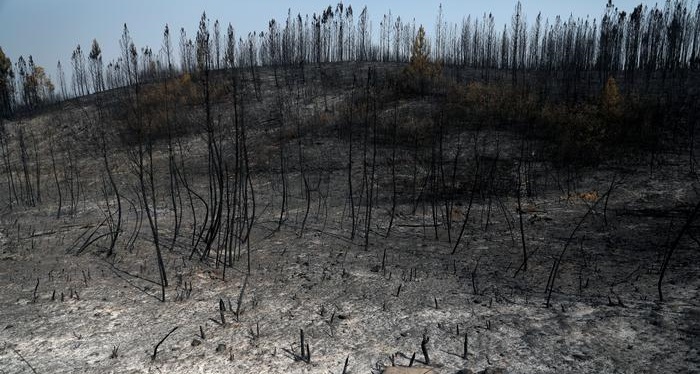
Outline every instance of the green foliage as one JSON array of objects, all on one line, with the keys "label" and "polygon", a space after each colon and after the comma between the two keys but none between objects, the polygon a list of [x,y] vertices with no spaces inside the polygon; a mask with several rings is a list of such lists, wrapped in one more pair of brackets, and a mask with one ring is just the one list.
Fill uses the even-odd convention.
[{"label": "green foliage", "polygon": [[12,97],[14,93],[12,82],[14,78],[14,74],[11,61],[5,54],[0,47],[0,117],[5,117],[11,115],[12,105]]},{"label": "green foliage", "polygon": [[605,148],[607,137],[606,123],[599,114],[599,108],[595,105],[583,103],[574,105],[562,104],[545,105],[541,112],[541,122],[543,126],[544,134],[549,143],[549,148],[555,164],[562,165],[568,164],[591,165],[599,163],[607,152]]},{"label": "green foliage", "polygon": [[409,64],[404,70],[402,74],[402,79],[400,83],[400,87],[403,91],[413,93],[418,93],[422,95],[428,93],[435,80],[441,75],[441,68],[439,64],[430,61],[429,56],[430,51],[423,26],[420,27],[412,45],[412,51]]},{"label": "green foliage", "polygon": [[447,111],[448,121],[469,125],[481,126],[488,125],[498,125],[516,123],[530,123],[538,118],[536,114],[539,110],[538,100],[531,94],[525,94],[515,89],[509,84],[485,84],[478,82],[471,82],[467,86],[457,85],[450,86],[447,91]]},{"label": "green foliage", "polygon": [[654,113],[659,111],[658,105],[652,105],[639,98],[625,97],[621,94],[614,79],[610,77],[604,87],[598,100],[575,103],[545,103],[532,93],[526,94],[507,84],[488,84],[473,82],[467,85],[453,85],[448,89],[445,115],[448,123],[477,127],[488,126],[504,127],[514,124],[531,124],[534,132],[530,134],[544,140],[555,164],[562,165],[594,165],[610,158],[619,157],[636,152],[653,145],[658,141],[654,129]]},{"label": "green foliage", "polygon": [[655,115],[660,109],[658,105],[645,102],[637,97],[625,97],[620,93],[615,79],[611,77],[607,81],[602,91],[598,102],[589,103],[548,105],[542,110],[541,120],[544,125],[557,162],[563,164],[594,165],[603,161],[639,152],[658,143],[658,136],[653,125]]},{"label": "green foliage", "polygon": [[193,125],[189,123],[190,117],[186,115],[176,116],[172,114],[184,108],[188,112],[192,111],[196,105],[201,103],[199,91],[190,74],[185,73],[179,77],[169,78],[165,82],[145,84],[140,87],[139,95],[134,98],[138,101],[138,111],[132,110],[126,105],[118,105],[115,114],[115,118],[121,125],[119,132],[123,142],[130,143],[141,140],[147,140],[152,141],[165,138],[169,136],[179,136],[193,130]]}]

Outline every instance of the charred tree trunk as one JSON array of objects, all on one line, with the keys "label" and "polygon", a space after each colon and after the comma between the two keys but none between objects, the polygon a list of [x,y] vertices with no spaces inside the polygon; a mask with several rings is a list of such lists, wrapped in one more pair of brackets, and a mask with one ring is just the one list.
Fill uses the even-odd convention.
[{"label": "charred tree trunk", "polygon": [[56,166],[56,162],[54,154],[53,143],[54,143],[53,139],[53,135],[50,135],[50,142],[49,147],[50,155],[52,163],[52,168],[53,174],[58,196],[58,205],[56,215],[56,219],[60,219],[61,215],[62,203],[62,192],[58,177],[58,175]]},{"label": "charred tree trunk", "polygon": [[[107,146],[104,132],[101,135],[101,145],[102,157],[106,173],[111,187],[114,192],[117,202],[117,220],[112,232],[110,246],[106,256],[109,257],[113,255],[117,240],[121,232],[122,218],[122,211],[121,196],[110,166],[107,154]],[[59,197],[60,195],[60,188],[59,190]],[[59,213],[60,211],[60,204],[59,206]],[[53,152],[52,154],[52,160],[53,158]]]}]

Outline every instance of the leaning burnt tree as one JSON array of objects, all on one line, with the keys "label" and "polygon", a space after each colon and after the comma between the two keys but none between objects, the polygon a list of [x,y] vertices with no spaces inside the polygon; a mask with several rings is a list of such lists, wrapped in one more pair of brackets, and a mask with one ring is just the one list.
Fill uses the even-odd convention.
[{"label": "leaning burnt tree", "polygon": [[161,288],[161,301],[165,303],[165,289],[168,285],[167,275],[161,249],[158,221],[158,211],[154,170],[153,155],[156,139],[155,122],[152,116],[147,116],[145,107],[142,102],[141,91],[142,89],[138,72],[138,52],[125,27],[122,46],[122,53],[126,58],[126,63],[131,67],[126,71],[132,74],[127,78],[130,83],[125,92],[123,105],[127,108],[127,129],[131,148],[128,153],[132,172],[138,179],[139,200],[145,210],[150,228],[155,249]]},{"label": "leaning burnt tree", "polygon": [[667,271],[671,259],[673,254],[678,247],[681,241],[686,235],[690,235],[693,240],[698,241],[689,232],[693,224],[696,220],[700,211],[700,200],[688,215],[684,224],[675,237],[674,241],[670,245],[666,251],[663,260],[660,271],[659,279],[657,284],[657,288],[660,301],[664,301],[662,289],[663,280]]},{"label": "leaning burnt tree", "polygon": [[208,257],[222,226],[222,216],[224,205],[224,168],[221,132],[219,128],[221,121],[220,117],[216,126],[213,118],[211,92],[212,88],[211,71],[212,58],[210,38],[208,27],[208,20],[204,12],[201,18],[197,35],[197,65],[201,88],[202,102],[205,110],[204,129],[206,134],[207,150],[209,206],[209,225],[204,238],[205,247],[202,252],[200,259],[203,260]]}]

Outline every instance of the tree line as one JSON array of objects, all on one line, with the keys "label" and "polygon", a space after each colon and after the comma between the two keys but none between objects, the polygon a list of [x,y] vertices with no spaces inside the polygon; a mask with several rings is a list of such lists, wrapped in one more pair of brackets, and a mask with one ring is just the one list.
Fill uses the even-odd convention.
[{"label": "tree line", "polygon": [[[519,72],[530,71],[599,72],[602,80],[609,75],[623,72],[630,80],[643,71],[649,79],[656,71],[671,72],[700,68],[700,5],[694,6],[686,0],[667,0],[664,6],[640,4],[630,12],[619,9],[609,0],[600,20],[570,16],[566,19],[558,16],[551,20],[539,13],[530,25],[519,1],[516,5],[510,23],[504,23],[501,31],[491,13],[479,17],[465,16],[459,24],[444,21],[442,6],[438,11],[433,35],[429,40],[431,58],[443,64],[473,68],[511,70],[514,82]],[[382,16],[377,29],[373,24],[366,6],[357,14],[351,5],[345,6],[342,2],[309,16],[293,15],[290,10],[284,23],[272,19],[265,30],[238,35],[230,23],[224,32],[218,19],[214,23],[210,45],[212,70],[219,70],[229,64],[235,67],[300,65],[315,63],[358,61],[408,62],[418,29],[415,21],[392,16],[391,12]],[[153,81],[167,72],[192,73],[196,71],[197,60],[196,43],[181,27],[178,40],[179,64],[165,58],[175,52],[146,46],[124,45],[124,38],[120,39],[121,56],[104,64],[98,40],[94,40],[88,53],[78,44],[71,54],[70,82],[66,82],[66,72],[61,62],[56,63],[58,90],[40,65],[35,64],[32,58],[20,56],[14,65],[0,48],[0,106],[3,116],[9,116],[15,108],[34,108],[40,103],[75,97],[133,84],[135,75],[142,81]],[[129,35],[126,23],[122,33]]]}]

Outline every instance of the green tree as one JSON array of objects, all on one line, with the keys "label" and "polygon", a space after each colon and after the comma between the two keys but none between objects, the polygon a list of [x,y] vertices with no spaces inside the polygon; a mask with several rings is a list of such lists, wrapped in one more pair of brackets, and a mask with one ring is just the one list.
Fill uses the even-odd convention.
[{"label": "green tree", "polygon": [[75,96],[80,96],[89,94],[88,82],[84,56],[80,45],[78,44],[75,50],[72,52],[71,59],[73,67],[73,72],[72,83]]},{"label": "green tree", "polygon": [[11,60],[5,54],[0,46],[0,117],[6,117],[10,115],[12,111],[12,105],[14,94],[14,87],[13,83],[14,77]]},{"label": "green tree", "polygon": [[409,68],[419,73],[424,73],[428,72],[428,68],[429,62],[428,56],[430,52],[429,47],[425,38],[425,31],[423,26],[420,26],[417,34],[413,42],[410,60],[410,64]]},{"label": "green tree", "polygon": [[89,65],[90,77],[92,81],[93,89],[94,92],[99,92],[104,90],[103,67],[102,58],[102,54],[101,49],[96,39],[93,39],[91,50],[88,56],[89,60]]},{"label": "green tree", "polygon": [[429,58],[430,50],[426,37],[424,27],[420,26],[412,45],[411,54],[409,64],[404,71],[406,88],[410,91],[417,91],[422,94],[425,94],[430,84],[440,73],[440,66],[431,62]]}]

